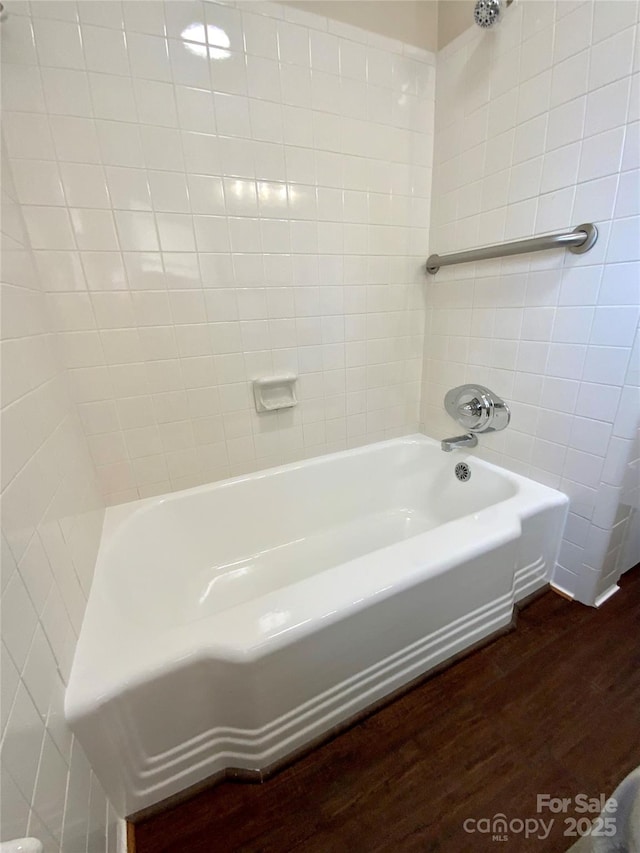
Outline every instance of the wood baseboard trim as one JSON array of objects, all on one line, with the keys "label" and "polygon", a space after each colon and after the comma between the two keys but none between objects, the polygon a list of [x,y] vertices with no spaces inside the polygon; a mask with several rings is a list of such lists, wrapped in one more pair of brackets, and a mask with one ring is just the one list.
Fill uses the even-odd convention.
[{"label": "wood baseboard trim", "polygon": [[126,849],[127,853],[136,853],[136,848],[135,831],[133,823],[127,821],[126,826]]}]

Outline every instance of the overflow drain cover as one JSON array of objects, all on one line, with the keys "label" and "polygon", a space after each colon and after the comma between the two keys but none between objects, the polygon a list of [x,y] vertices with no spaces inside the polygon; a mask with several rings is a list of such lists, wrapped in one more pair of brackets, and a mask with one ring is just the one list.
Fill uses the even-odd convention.
[{"label": "overflow drain cover", "polygon": [[455,474],[458,480],[465,482],[470,479],[471,473],[469,466],[465,462],[461,462],[455,465]]}]

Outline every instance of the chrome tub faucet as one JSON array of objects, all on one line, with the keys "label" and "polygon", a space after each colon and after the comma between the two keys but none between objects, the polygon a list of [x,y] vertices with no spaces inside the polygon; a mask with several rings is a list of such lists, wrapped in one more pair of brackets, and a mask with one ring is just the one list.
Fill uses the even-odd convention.
[{"label": "chrome tub faucet", "polygon": [[505,429],[510,420],[510,410],[507,404],[485,386],[468,384],[449,390],[445,396],[445,409],[457,422],[470,432],[463,435],[446,439],[441,442],[442,451],[449,452],[456,448],[469,448],[476,447],[478,443],[477,433],[488,433]]},{"label": "chrome tub faucet", "polygon": [[449,452],[457,448],[468,447],[474,447],[478,445],[478,437],[474,434],[470,433],[468,434],[462,435],[442,440],[441,443],[441,449],[446,452]]}]

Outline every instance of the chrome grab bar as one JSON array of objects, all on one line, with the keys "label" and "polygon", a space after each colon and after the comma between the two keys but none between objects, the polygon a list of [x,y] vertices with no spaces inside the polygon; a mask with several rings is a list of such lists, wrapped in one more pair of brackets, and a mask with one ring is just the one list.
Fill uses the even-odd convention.
[{"label": "chrome grab bar", "polygon": [[596,226],[591,223],[587,223],[578,226],[572,231],[540,236],[502,244],[498,244],[444,255],[433,254],[427,259],[426,268],[429,273],[435,275],[442,266],[447,266],[456,264],[533,252],[556,248],[567,248],[573,253],[579,254],[589,251],[597,240],[598,234]]}]

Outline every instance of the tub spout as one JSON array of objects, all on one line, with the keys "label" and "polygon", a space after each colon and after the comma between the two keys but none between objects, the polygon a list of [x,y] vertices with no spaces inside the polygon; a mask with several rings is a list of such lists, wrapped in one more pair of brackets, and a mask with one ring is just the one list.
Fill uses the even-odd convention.
[{"label": "tub spout", "polygon": [[473,447],[477,446],[478,442],[477,436],[472,433],[454,437],[447,439],[441,441],[441,449],[446,452],[449,452],[457,448],[469,447]]}]

